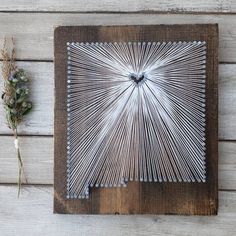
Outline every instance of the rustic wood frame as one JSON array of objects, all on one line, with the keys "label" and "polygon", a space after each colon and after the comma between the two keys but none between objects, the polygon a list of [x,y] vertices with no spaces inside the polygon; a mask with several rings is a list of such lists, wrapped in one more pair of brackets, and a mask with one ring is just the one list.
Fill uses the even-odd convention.
[{"label": "rustic wood frame", "polygon": [[[55,99],[54,142],[54,213],[105,214],[173,214],[196,215],[213,215],[217,214],[218,206],[218,90],[218,24],[200,24],[198,25],[149,25],[127,26],[64,26],[56,28],[54,34],[55,78]],[[206,158],[207,175],[206,183],[155,183],[129,182],[127,188],[92,188],[89,199],[66,199],[66,161],[67,157],[66,152],[66,124],[67,118],[66,104],[67,56],[67,42],[86,42],[153,41],[196,41],[206,41],[207,45],[206,76]]]}]

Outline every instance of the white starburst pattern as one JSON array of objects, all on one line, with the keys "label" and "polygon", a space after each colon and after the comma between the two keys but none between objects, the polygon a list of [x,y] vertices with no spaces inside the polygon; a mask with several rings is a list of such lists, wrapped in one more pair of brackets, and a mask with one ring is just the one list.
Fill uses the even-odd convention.
[{"label": "white starburst pattern", "polygon": [[137,42],[105,43],[68,43],[68,65],[67,134],[67,198],[89,198],[89,187],[115,187],[126,186],[129,181],[160,182],[205,182],[206,178],[205,157],[205,90],[206,42]]}]

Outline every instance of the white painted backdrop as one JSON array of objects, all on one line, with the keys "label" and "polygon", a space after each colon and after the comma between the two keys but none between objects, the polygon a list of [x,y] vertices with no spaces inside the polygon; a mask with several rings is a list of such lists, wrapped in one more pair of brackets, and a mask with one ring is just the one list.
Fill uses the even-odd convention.
[{"label": "white painted backdrop", "polygon": [[[182,0],[102,0],[50,0],[0,0],[0,42],[2,46],[4,36],[14,36],[16,40],[18,66],[26,69],[32,78],[32,97],[34,104],[34,109],[32,113],[24,122],[20,130],[20,143],[24,160],[26,173],[29,183],[23,190],[21,197],[17,200],[17,187],[16,183],[17,165],[11,132],[5,127],[4,118],[1,105],[0,112],[0,235],[5,236],[74,235],[176,235],[182,236],[193,235],[220,235],[231,236],[236,235],[236,98],[236,0],[200,0],[196,1]],[[158,24],[177,24],[180,23],[219,23],[220,40],[219,59],[220,63],[219,72],[219,215],[214,217],[156,216],[119,216],[67,215],[53,215],[52,211],[53,193],[53,108],[54,101],[53,62],[53,30],[55,26],[64,25]]]}]

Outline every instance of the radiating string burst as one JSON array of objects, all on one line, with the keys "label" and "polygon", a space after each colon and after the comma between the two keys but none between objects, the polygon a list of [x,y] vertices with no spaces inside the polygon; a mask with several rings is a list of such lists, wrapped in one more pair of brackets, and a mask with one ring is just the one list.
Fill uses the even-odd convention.
[{"label": "radiating string burst", "polygon": [[67,176],[67,198],[89,198],[89,187],[115,187],[126,186],[128,181],[160,182],[164,181],[177,182],[204,182],[206,177],[205,164],[205,80],[206,42],[124,42],[120,43],[68,43],[68,129],[67,135],[68,139]]}]

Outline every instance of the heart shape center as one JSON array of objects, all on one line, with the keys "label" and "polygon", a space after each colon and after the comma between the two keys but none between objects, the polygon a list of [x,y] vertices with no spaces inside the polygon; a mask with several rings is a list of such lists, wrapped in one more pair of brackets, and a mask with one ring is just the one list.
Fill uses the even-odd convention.
[{"label": "heart shape center", "polygon": [[143,81],[145,77],[144,73],[143,73],[140,75],[132,74],[129,76],[131,80],[133,80],[137,85],[142,81]]}]

